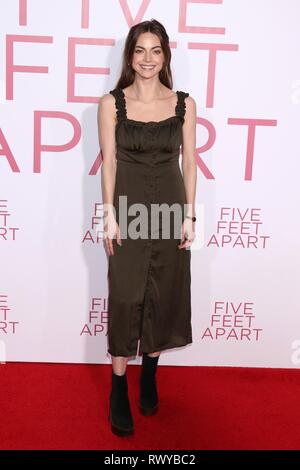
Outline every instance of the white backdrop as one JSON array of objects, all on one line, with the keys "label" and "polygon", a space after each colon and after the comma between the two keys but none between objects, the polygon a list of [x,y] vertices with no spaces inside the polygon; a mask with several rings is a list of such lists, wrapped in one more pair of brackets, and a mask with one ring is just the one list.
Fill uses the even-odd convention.
[{"label": "white backdrop", "polygon": [[197,0],[190,1],[168,0],[126,1],[108,0],[0,0],[0,353],[2,361],[110,363],[107,351],[107,259],[102,239],[101,157],[97,129],[97,98],[114,88],[119,75],[124,41],[131,25],[153,17],[165,24],[171,41],[174,89],[187,91],[196,100],[198,121],[196,158],[198,167],[197,205],[197,239],[192,250],[192,295],[193,345],[161,354],[161,364],[271,367],[298,368],[300,361],[299,269],[299,193],[300,53],[300,0]]}]

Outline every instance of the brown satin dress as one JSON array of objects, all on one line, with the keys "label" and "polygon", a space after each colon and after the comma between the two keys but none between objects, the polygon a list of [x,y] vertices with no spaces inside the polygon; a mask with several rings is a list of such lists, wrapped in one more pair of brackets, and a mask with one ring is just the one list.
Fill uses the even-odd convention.
[{"label": "brown satin dress", "polygon": [[[114,207],[116,211],[116,220],[120,226],[122,246],[118,245],[114,237],[113,241],[114,255],[109,255],[108,278],[108,352],[113,356],[136,356],[139,345],[139,354],[165,350],[184,346],[192,342],[190,276],[191,250],[186,248],[179,249],[180,237],[178,217],[169,217],[171,229],[169,238],[162,237],[162,224],[159,217],[151,228],[150,204],[180,204],[182,211],[180,228],[186,212],[186,197],[183,179],[179,164],[179,155],[182,142],[182,126],[186,109],[185,98],[190,94],[177,90],[177,102],[174,115],[161,121],[139,121],[127,118],[126,99],[122,88],[116,88],[110,92],[115,98],[117,117],[116,129],[117,167],[114,197]],[[123,238],[120,217],[120,196],[127,196],[127,210],[133,203],[142,203],[149,209],[147,234],[146,238]],[[126,214],[126,230],[132,221],[138,217],[138,212],[133,216]]]}]

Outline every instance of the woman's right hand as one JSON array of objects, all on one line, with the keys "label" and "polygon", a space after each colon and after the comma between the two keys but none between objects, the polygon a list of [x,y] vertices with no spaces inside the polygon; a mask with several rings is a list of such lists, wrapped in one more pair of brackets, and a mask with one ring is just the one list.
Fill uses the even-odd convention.
[{"label": "woman's right hand", "polygon": [[108,256],[113,255],[114,255],[113,242],[113,238],[117,237],[116,238],[117,243],[121,246],[122,245],[121,240],[120,228],[113,214],[109,214],[105,216],[104,217],[104,240],[105,246]]}]

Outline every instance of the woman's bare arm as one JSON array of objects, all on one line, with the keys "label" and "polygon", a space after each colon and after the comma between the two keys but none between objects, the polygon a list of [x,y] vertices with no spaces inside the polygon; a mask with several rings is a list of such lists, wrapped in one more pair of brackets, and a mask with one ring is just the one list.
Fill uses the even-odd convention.
[{"label": "woman's bare arm", "polygon": [[97,115],[99,136],[99,144],[102,151],[103,161],[101,171],[101,179],[103,203],[107,205],[113,204],[114,191],[115,187],[115,179],[117,163],[116,160],[115,124],[115,106],[114,102],[115,98],[109,93],[102,96],[99,100],[98,111]]},{"label": "woman's bare arm", "polygon": [[186,195],[188,207],[187,215],[191,216],[195,216],[195,200],[197,176],[197,167],[195,158],[196,136],[196,102],[190,95],[185,99],[186,105],[185,121],[183,125],[183,133],[182,156],[182,169]]},{"label": "woman's bare arm", "polygon": [[116,225],[114,208],[113,205],[115,186],[117,165],[116,154],[116,148],[115,131],[116,119],[115,100],[114,96],[109,93],[102,96],[99,100],[97,116],[99,137],[99,142],[102,152],[103,159],[101,171],[101,176],[102,196],[104,207],[105,239],[108,255],[114,254],[112,239],[116,234],[117,241],[120,245],[120,236],[119,229]]}]

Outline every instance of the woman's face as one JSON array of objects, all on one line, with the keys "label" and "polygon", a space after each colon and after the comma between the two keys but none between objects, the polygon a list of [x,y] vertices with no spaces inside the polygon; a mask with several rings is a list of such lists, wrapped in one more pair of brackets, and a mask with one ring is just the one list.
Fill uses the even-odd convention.
[{"label": "woman's face", "polygon": [[162,48],[161,49],[160,39],[154,34],[148,32],[140,35],[137,40],[133,55],[132,62],[132,67],[141,77],[146,78],[151,78],[155,75],[159,73],[163,66],[164,62],[164,56]]}]

